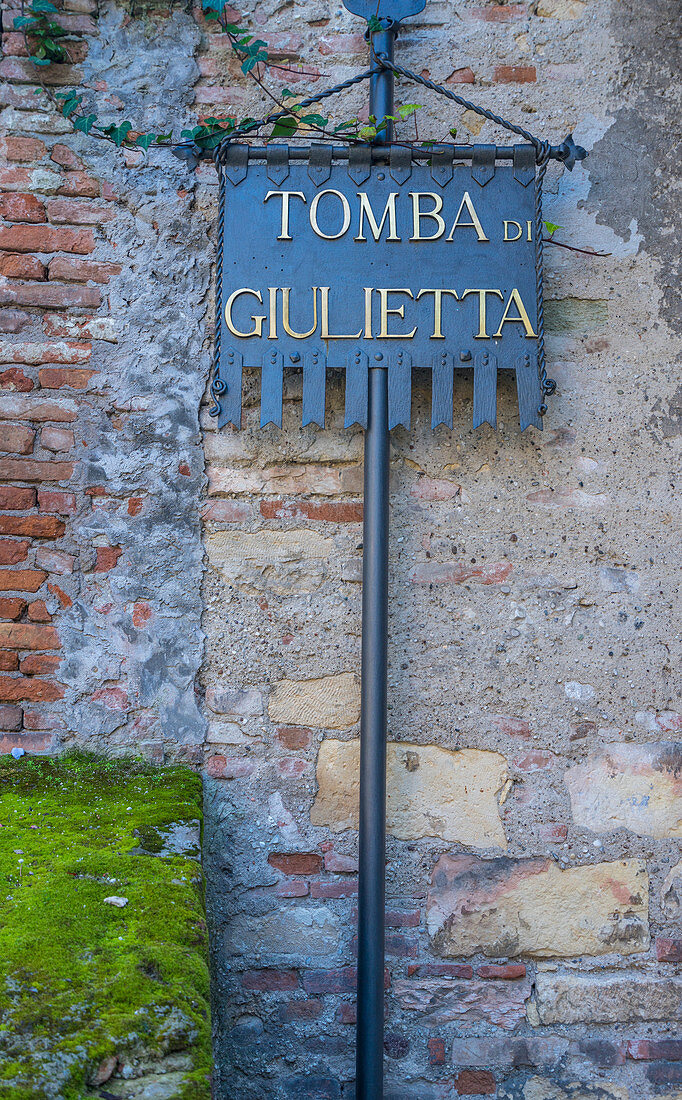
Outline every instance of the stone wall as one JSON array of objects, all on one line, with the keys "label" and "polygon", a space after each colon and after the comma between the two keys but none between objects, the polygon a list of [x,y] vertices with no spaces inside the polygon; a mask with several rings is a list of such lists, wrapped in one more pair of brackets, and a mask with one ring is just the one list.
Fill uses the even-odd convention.
[{"label": "stone wall", "polygon": [[[682,900],[678,584],[679,511],[674,496],[680,417],[679,253],[673,229],[679,171],[671,129],[679,111],[679,9],[673,0],[554,0],[502,5],[431,1],[398,42],[401,59],[555,141],[571,130],[592,155],[571,174],[550,165],[545,210],[563,242],[608,254],[598,259],[548,245],[546,286],[550,372],[560,383],[542,432],[518,433],[514,383],[500,382],[499,431],[471,431],[471,383],[457,378],[454,429],[429,430],[429,392],[418,384],[411,432],[393,432],[386,1035],[387,1096],[399,1100],[494,1094],[506,1100],[630,1100],[681,1095],[682,1055],[679,913]],[[342,429],[342,388],[331,383],[326,432],[300,426],[300,386],[294,377],[286,385],[284,430],[258,428],[256,387],[248,381],[243,432],[217,432],[206,402],[199,418],[212,334],[210,285],[217,188],[210,165],[192,172],[165,153],[120,153],[73,134],[33,91],[34,74],[9,33],[4,116],[16,132],[4,142],[2,260],[4,474],[3,611],[5,747],[54,748],[73,740],[206,761],[206,860],[212,916],[218,1097],[249,1100],[352,1097],[362,476],[362,433]],[[143,21],[105,3],[96,24],[71,0],[70,24],[82,31],[78,67],[112,117],[119,96],[132,116],[154,122],[264,109],[215,31],[197,12],[146,12]],[[305,92],[354,73],[367,59],[358,20],[323,4],[247,3],[244,15],[295,72],[273,69],[271,80]],[[502,131],[417,89],[398,88],[399,102],[420,102],[419,135],[504,142]],[[343,115],[363,109],[364,90],[350,92]]]}]

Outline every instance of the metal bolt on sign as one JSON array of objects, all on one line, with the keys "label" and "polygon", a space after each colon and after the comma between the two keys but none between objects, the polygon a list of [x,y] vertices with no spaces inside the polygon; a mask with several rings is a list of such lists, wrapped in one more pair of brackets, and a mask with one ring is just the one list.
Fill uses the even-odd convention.
[{"label": "metal bolt on sign", "polygon": [[[394,74],[419,83],[516,134],[522,141],[511,146],[439,144],[428,149],[395,143],[390,121],[371,145],[294,147],[284,144],[252,145],[226,137],[214,154],[220,177],[217,326],[212,391],[218,424],[241,428],[243,368],[261,369],[261,425],[282,425],[284,370],[302,370],[302,423],[324,426],[327,369],[345,370],[345,427],[360,424],[365,430],[360,765],[359,878],[356,1100],[382,1100],[383,1091],[385,863],[389,486],[389,432],[396,425],[410,426],[413,367],[432,371],[432,427],[453,425],[454,377],[457,369],[473,370],[473,424],[496,426],[497,379],[500,369],[515,373],[521,430],[532,424],[541,430],[546,398],[555,388],[545,371],[542,282],[542,182],[549,159],[560,160],[570,169],[587,155],[569,136],[558,147],[394,62],[394,45],[402,20],[423,11],[425,0],[343,0],[347,9],[369,22],[371,69],[303,101],[303,107],[369,79],[370,113],[380,120],[394,114]],[[278,118],[277,113],[241,129],[240,136]]]}]

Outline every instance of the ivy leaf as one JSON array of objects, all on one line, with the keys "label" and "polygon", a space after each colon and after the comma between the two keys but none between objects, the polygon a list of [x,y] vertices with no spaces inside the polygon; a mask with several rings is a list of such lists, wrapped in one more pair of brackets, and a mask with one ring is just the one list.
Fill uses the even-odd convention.
[{"label": "ivy leaf", "polygon": [[382,23],[380,18],[375,14],[370,17],[368,21],[368,29],[370,33],[374,33],[382,30]]},{"label": "ivy leaf", "polygon": [[109,136],[119,148],[126,139],[127,135],[132,128],[132,124],[127,120],[122,122],[119,126],[113,124],[103,128],[103,132]]},{"label": "ivy leaf", "polygon": [[300,120],[301,124],[316,126],[324,129],[328,124],[329,120],[318,114],[310,114],[301,117]]},{"label": "ivy leaf", "polygon": [[358,135],[362,140],[367,141],[371,140],[377,136],[377,127],[374,125],[369,125],[362,128],[358,131]]},{"label": "ivy leaf", "polygon": [[398,107],[398,113],[403,122],[421,108],[421,104],[406,104]]},{"label": "ivy leaf", "polygon": [[65,99],[61,109],[64,116],[68,117],[74,113],[79,107],[82,101],[83,97],[82,95],[77,95],[74,93],[70,93]]},{"label": "ivy leaf", "polygon": [[146,151],[153,142],[157,140],[157,135],[153,133],[139,134],[135,140],[135,144],[141,147]]},{"label": "ivy leaf", "polygon": [[297,98],[297,93],[293,92],[287,88],[283,88],[280,95],[284,98]]},{"label": "ivy leaf", "polygon": [[170,141],[172,136],[172,132],[168,132],[168,133],[156,135],[156,144],[160,144],[164,142]]},{"label": "ivy leaf", "polygon": [[561,226],[548,221],[543,221],[543,224],[551,237],[558,229],[565,228]]},{"label": "ivy leaf", "polygon": [[204,12],[211,11],[220,12],[224,6],[224,0],[202,0],[202,9]]},{"label": "ivy leaf", "polygon": [[80,115],[73,119],[73,125],[75,130],[88,134],[97,120],[97,114],[90,114],[88,115]]},{"label": "ivy leaf", "polygon": [[332,132],[336,133],[348,129],[357,127],[359,121],[355,118],[344,122],[334,127]]},{"label": "ivy leaf", "polygon": [[57,13],[58,11],[55,5],[48,0],[33,0],[30,9],[33,12],[38,13],[42,12]]},{"label": "ivy leaf", "polygon": [[37,20],[29,16],[19,16],[14,18],[13,24],[15,29],[28,29],[37,24]]},{"label": "ivy leaf", "polygon": [[34,64],[38,66],[46,66],[51,64],[50,60],[46,58],[40,58],[36,56],[30,56],[29,60]]},{"label": "ivy leaf", "polygon": [[455,138],[457,135],[457,128],[455,127],[451,127],[448,132],[451,137]]},{"label": "ivy leaf", "polygon": [[202,126],[197,126],[191,129],[185,129],[181,131],[181,137],[185,139],[194,140],[202,131]]},{"label": "ivy leaf", "polygon": [[271,133],[270,137],[281,137],[290,138],[296,131],[299,124],[299,120],[292,116],[285,116],[276,122]]}]

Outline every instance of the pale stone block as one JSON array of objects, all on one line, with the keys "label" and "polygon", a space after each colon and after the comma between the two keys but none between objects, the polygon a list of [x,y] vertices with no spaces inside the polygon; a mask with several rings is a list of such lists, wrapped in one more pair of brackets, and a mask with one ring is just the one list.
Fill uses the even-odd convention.
[{"label": "pale stone block", "polygon": [[[600,1076],[598,1083],[592,1084],[572,1081],[564,1086],[558,1082],[538,1077],[529,1078],[523,1088],[523,1100],[632,1100],[633,1095],[627,1086],[617,1085],[606,1081]],[[679,1095],[675,1097],[661,1097],[660,1100],[680,1100]]]},{"label": "pale stone block", "polygon": [[307,529],[276,531],[262,529],[255,532],[233,531],[217,531],[206,536],[205,545],[211,564],[218,569],[226,584],[261,589],[266,587],[277,593],[289,594],[293,591],[313,591],[320,587],[326,576],[326,564],[334,552],[334,542],[315,531]]},{"label": "pale stone block", "polygon": [[487,860],[464,854],[440,857],[434,869],[427,907],[427,926],[435,951],[444,956],[462,956],[482,952],[491,957],[523,955],[570,957],[611,953],[627,954],[648,950],[648,878],[643,861],[627,860],[560,870],[553,861],[542,859],[517,860],[505,857]]},{"label": "pale stone block", "polygon": [[582,16],[586,8],[586,4],[585,0],[539,0],[536,11],[537,15],[547,18],[566,19],[575,19]]},{"label": "pale stone block", "polygon": [[607,745],[603,751],[590,757],[583,763],[569,768],[564,775],[570,796],[574,820],[579,825],[599,833],[625,828],[638,835],[660,838],[682,837],[682,780],[679,775],[682,764],[682,744],[670,742]]},{"label": "pale stone block", "polygon": [[536,997],[538,1014],[541,1024],[609,1023],[651,1020],[677,1021],[682,1018],[682,977],[660,977],[621,972],[579,973],[563,973],[539,972],[536,977]]},{"label": "pale stone block", "polygon": [[339,944],[339,919],[324,907],[310,908],[298,908],[274,910],[264,915],[255,916],[245,913],[240,914],[232,920],[225,934],[225,946],[228,954],[239,954],[317,956],[336,952]]},{"label": "pale stone block", "polygon": [[526,981],[520,982],[463,980],[444,978],[411,978],[394,981],[393,993],[403,1009],[419,1012],[428,1027],[438,1027],[455,1021],[461,1029],[468,1030],[483,1021],[505,1029],[512,1029],[523,1019],[525,1011],[525,1001],[530,992],[530,983]]},{"label": "pale stone block", "polygon": [[[507,842],[500,818],[497,797],[507,779],[506,760],[500,753],[470,749],[452,751],[438,747],[392,742],[387,746],[387,830],[400,839],[434,836],[479,847],[495,846],[506,849]],[[312,824],[327,825],[335,832],[358,827],[359,787],[359,739],[346,742],[328,739],[321,743],[317,766],[318,794],[311,812]]]},{"label": "pale stone block", "polygon": [[502,1068],[511,1068],[521,1066],[556,1066],[569,1051],[569,1040],[563,1036],[549,1035],[512,1038],[491,1036],[464,1038],[454,1038],[452,1046],[452,1061],[455,1066],[478,1068],[487,1068],[491,1066]]},{"label": "pale stone block", "polygon": [[356,673],[348,672],[307,680],[284,680],[274,684],[269,703],[269,716],[273,723],[333,729],[346,729],[358,722],[360,715],[360,689]]}]

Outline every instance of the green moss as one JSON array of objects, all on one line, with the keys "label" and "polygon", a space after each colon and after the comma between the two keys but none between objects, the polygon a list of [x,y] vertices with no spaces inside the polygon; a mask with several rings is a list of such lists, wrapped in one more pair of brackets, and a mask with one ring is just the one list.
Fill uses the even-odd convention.
[{"label": "green moss", "polygon": [[[84,754],[69,754],[56,759],[0,759],[0,1097],[10,1100],[82,1100],[100,1095],[91,1082],[95,1070],[108,1056],[153,1067],[155,1062],[184,1073],[177,1096],[185,1100],[208,1100],[211,1059],[207,941],[200,866],[185,854],[166,854],[185,827],[201,819],[201,780],[185,767],[154,768],[135,760],[108,760]],[[128,902],[121,908],[103,901],[110,896],[125,897]],[[103,1088],[117,1091],[113,1080]]]}]

